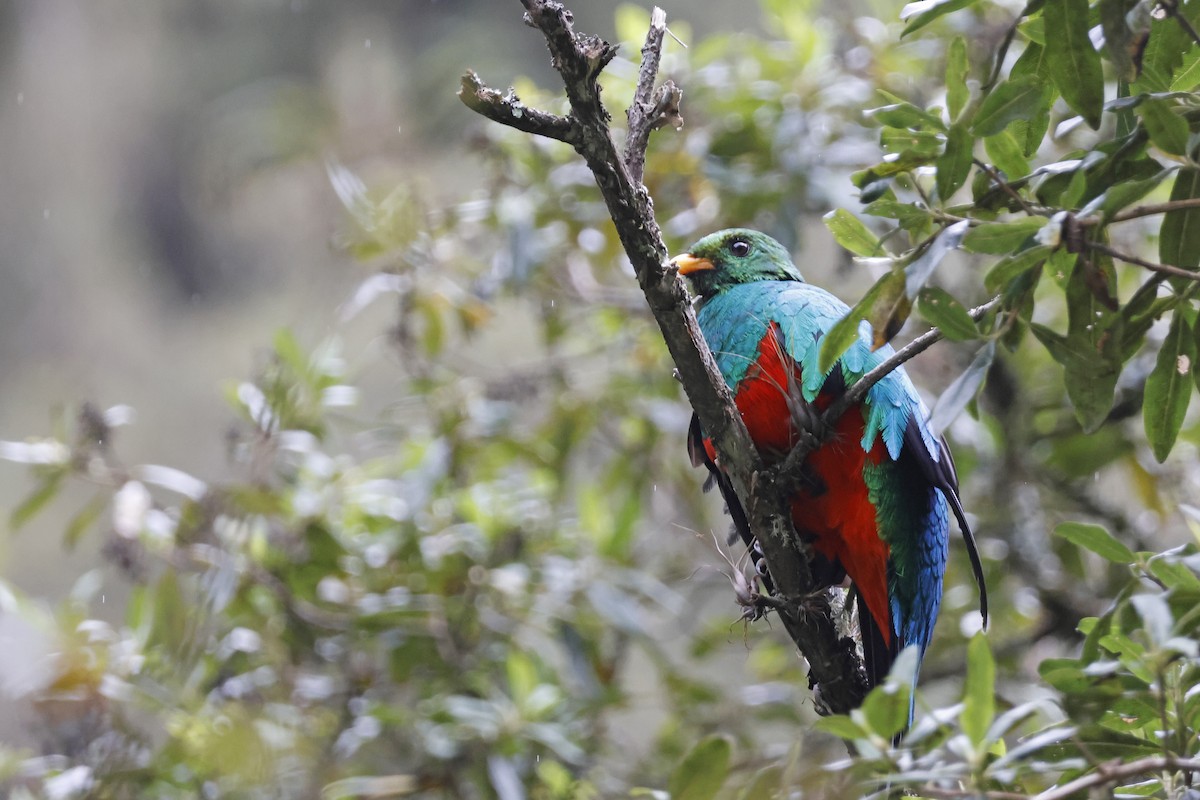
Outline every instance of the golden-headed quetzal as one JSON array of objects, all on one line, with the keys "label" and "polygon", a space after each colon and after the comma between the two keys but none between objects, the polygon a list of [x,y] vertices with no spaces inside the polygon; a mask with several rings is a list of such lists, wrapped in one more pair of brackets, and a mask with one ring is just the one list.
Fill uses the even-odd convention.
[{"label": "golden-headed quetzal", "polygon": [[[881,683],[902,647],[916,645],[922,658],[930,641],[940,605],[947,556],[949,515],[952,510],[964,538],[980,590],[981,611],[986,624],[986,592],[976,546],[959,498],[957,476],[947,443],[928,428],[926,409],[904,369],[897,368],[869,389],[863,402],[840,416],[830,439],[806,458],[803,478],[790,504],[794,528],[811,546],[813,575],[821,588],[838,585],[849,575],[856,599],[868,684]],[[699,294],[698,322],[753,440],[765,462],[778,463],[796,443],[804,422],[894,352],[889,345],[872,352],[870,326],[863,321],[859,337],[826,374],[818,368],[823,337],[850,309],[832,294],[805,282],[783,245],[763,233],[733,228],[708,235],[672,261]],[[755,547],[743,509],[694,415],[688,444],[694,464],[706,464],[724,496],[735,527],[750,548]],[[760,570],[768,590],[772,590],[770,575]]]}]

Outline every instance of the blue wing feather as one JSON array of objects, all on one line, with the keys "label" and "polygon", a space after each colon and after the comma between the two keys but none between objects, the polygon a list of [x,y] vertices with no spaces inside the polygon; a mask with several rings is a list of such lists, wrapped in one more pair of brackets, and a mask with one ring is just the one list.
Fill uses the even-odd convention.
[{"label": "blue wing feather", "polygon": [[[758,281],[735,286],[707,300],[697,316],[728,385],[736,390],[770,324],[779,325],[788,354],[801,366],[801,392],[808,402],[814,401],[829,376],[818,369],[821,338],[850,310],[848,306],[829,292],[810,284],[793,281]],[[887,375],[869,390],[864,405],[865,432],[861,445],[869,451],[881,435],[892,460],[899,459],[910,417],[915,414],[923,443],[934,462],[941,459],[941,448],[926,423],[927,411],[911,381],[901,368]],[[833,369],[840,369],[846,385],[851,384],[895,353],[890,344],[871,352],[871,328],[865,321],[860,324],[859,335]]]}]

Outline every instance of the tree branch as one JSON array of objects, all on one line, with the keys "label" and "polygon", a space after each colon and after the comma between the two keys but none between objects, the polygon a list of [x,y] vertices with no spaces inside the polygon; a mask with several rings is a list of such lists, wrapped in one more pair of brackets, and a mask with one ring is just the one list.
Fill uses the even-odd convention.
[{"label": "tree branch", "polygon": [[1116,223],[1142,217],[1168,213],[1172,211],[1200,208],[1200,198],[1186,198],[1155,204],[1150,204],[1136,207],[1113,215],[1109,222]]},{"label": "tree branch", "polygon": [[[784,462],[792,467],[767,469],[752,442],[696,322],[691,303],[668,258],[650,198],[641,181],[649,132],[667,123],[678,124],[679,90],[669,83],[653,92],[665,30],[665,15],[656,10],[645,44],[636,97],[628,113],[629,125],[624,157],[619,154],[609,126],[610,116],[600,100],[599,74],[617,49],[597,37],[575,33],[571,13],[557,0],[522,0],[528,22],[543,34],[570,103],[571,115],[560,117],[520,106],[515,97],[490,90],[470,72],[464,77],[461,97],[467,106],[497,122],[569,142],[585,161],[595,177],[619,237],[670,352],[687,395],[747,511],[751,528],[766,558],[780,600],[779,617],[810,666],[809,681],[821,713],[845,713],[859,705],[866,693],[866,678],[853,640],[839,634],[826,592],[815,593],[806,548],[792,528],[790,504],[800,461],[821,442],[811,432]],[[940,332],[931,331],[909,345],[849,390],[845,401],[827,411],[822,420],[834,421],[885,374],[941,338]],[[972,312],[978,319],[994,306],[987,304]]]},{"label": "tree branch", "polygon": [[1174,266],[1152,262],[1130,254],[1124,253],[1099,242],[1088,241],[1084,244],[1086,248],[1105,254],[1115,259],[1139,266],[1152,271],[1193,281],[1200,281],[1200,272],[1189,270]]},{"label": "tree branch", "polygon": [[679,107],[683,92],[669,79],[655,92],[654,85],[661,60],[662,45],[666,31],[666,14],[661,8],[655,7],[652,12],[650,28],[643,48],[639,78],[633,101],[627,111],[628,127],[624,150],[626,167],[634,181],[641,183],[643,177],[645,156],[651,131],[668,124],[681,127],[683,122]]},{"label": "tree branch", "polygon": [[1037,215],[1033,208],[1020,195],[998,172],[995,168],[979,159],[972,159],[975,165],[980,169],[985,172],[994,185],[998,187],[1019,205],[1025,213],[1032,217]]},{"label": "tree branch", "polygon": [[1032,800],[1065,800],[1083,790],[1150,773],[1169,770],[1200,773],[1200,759],[1184,759],[1173,756],[1166,755],[1148,757],[1130,762],[1111,765],[1099,765],[1096,771],[1036,795]]},{"label": "tree branch", "polygon": [[574,119],[531,108],[523,104],[511,88],[504,94],[487,86],[472,70],[463,75],[458,96],[467,107],[491,120],[525,132],[543,136],[574,145],[579,137],[578,125]]}]

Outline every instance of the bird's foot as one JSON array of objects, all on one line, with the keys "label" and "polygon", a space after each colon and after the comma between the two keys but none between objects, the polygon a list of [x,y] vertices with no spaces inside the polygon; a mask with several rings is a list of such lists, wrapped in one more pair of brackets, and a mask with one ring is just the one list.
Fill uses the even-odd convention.
[{"label": "bird's foot", "polygon": [[766,594],[761,593],[752,588],[746,594],[738,593],[735,600],[742,609],[740,620],[747,623],[755,622],[765,617],[772,609],[779,610],[785,606],[785,602],[779,598]]}]

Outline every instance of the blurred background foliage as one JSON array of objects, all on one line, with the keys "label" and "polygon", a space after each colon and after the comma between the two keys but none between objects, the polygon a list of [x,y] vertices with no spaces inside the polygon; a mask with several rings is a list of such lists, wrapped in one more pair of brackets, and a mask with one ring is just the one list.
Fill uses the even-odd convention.
[{"label": "blurred background foliage", "polygon": [[[742,625],[729,581],[742,554],[724,550],[725,521],[683,453],[688,411],[589,173],[569,149],[475,120],[452,96],[463,68],[514,86],[528,104],[563,107],[541,43],[510,3],[103,3],[1,2],[0,125],[10,156],[0,161],[5,391],[0,409],[5,469],[10,526],[0,596],[0,787],[14,797],[594,797],[651,787],[675,797],[769,797],[780,785],[807,796],[845,796],[854,780],[896,773],[1030,788],[1087,771],[1098,758],[1146,756],[1157,730],[1194,730],[1195,576],[1197,415],[1188,416],[1171,457],[1159,464],[1141,427],[1141,392],[1166,326],[1125,367],[1107,424],[1085,435],[1064,391],[1063,369],[1035,342],[998,350],[980,401],[948,428],[989,574],[994,622],[984,647],[964,554],[953,553],[941,622],[922,676],[914,756],[887,749],[899,706],[882,690],[858,715],[815,726],[802,663],[778,628]],[[853,262],[820,221],[832,207],[860,208],[851,174],[928,137],[863,115],[895,95],[921,108],[945,103],[948,42],[964,35],[976,86],[1020,7],[983,2],[904,39],[896,3],[762,0],[756,8],[697,2],[667,12],[686,49],[669,42],[662,72],[683,87],[686,128],[653,137],[645,178],[672,248],[725,225],[757,226],[789,244],[807,278],[854,303],[889,265]],[[625,43],[603,80],[617,119],[631,91],[648,10],[593,1],[576,9],[578,27]],[[988,254],[951,253],[934,281],[969,305],[987,299]],[[944,343],[909,365],[930,401],[972,362],[974,348]],[[1076,126],[1042,142],[1037,162],[1058,162],[1090,135]],[[1068,307],[1048,293],[1038,301],[1039,323],[1062,328]],[[1156,227],[1135,223],[1124,231],[1138,252],[1154,250]],[[1194,736],[1182,734],[1170,752],[1194,752]],[[842,738],[854,741],[861,758],[847,763]],[[1122,272],[1123,298],[1141,275]]]}]

